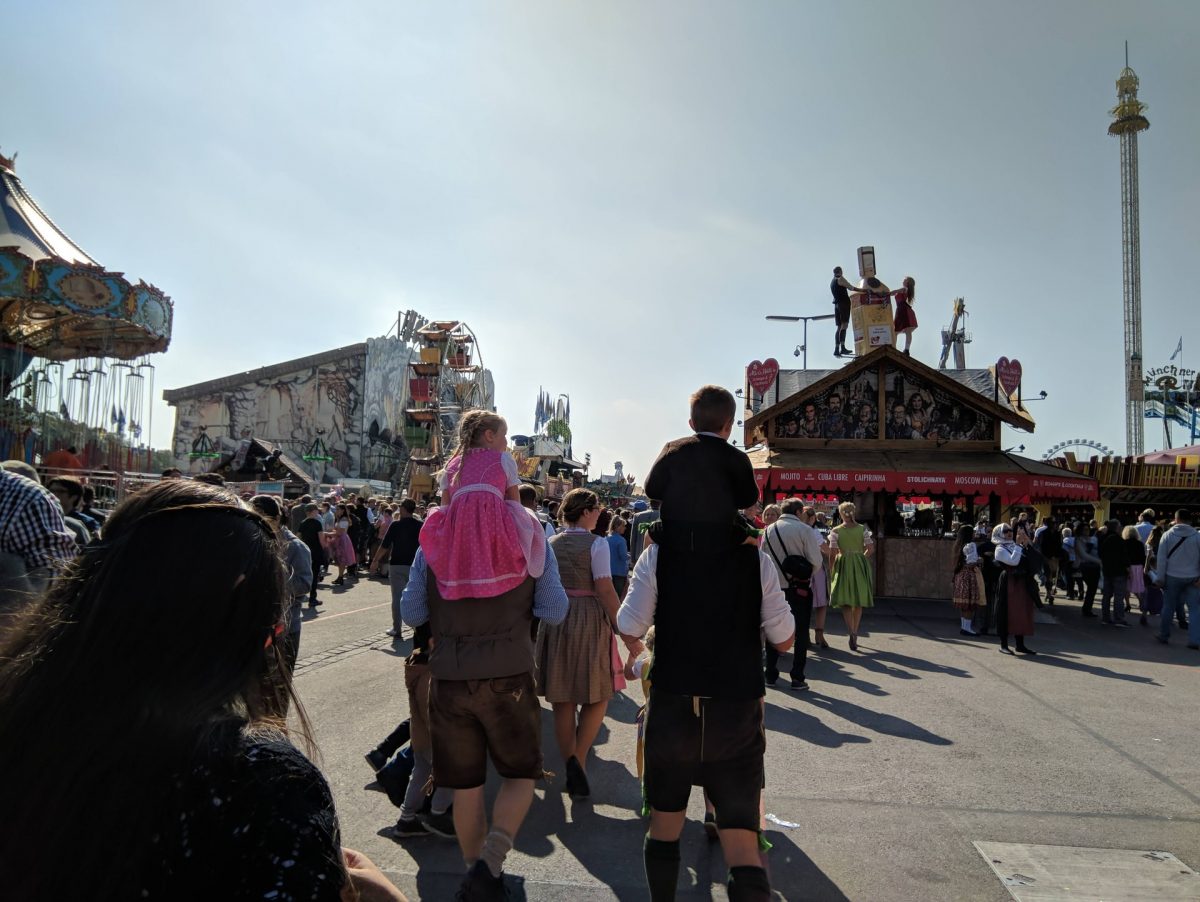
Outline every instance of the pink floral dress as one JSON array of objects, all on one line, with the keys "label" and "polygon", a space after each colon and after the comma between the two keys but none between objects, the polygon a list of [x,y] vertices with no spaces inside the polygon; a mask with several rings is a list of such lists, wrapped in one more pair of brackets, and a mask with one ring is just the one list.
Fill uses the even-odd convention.
[{"label": "pink floral dress", "polygon": [[446,600],[496,597],[517,587],[529,576],[540,577],[544,567],[546,546],[541,525],[534,514],[514,501],[505,501],[506,488],[518,484],[515,463],[508,453],[475,447],[452,459],[446,469],[441,506],[429,514],[420,532],[420,545],[427,563],[435,577],[439,594]]}]

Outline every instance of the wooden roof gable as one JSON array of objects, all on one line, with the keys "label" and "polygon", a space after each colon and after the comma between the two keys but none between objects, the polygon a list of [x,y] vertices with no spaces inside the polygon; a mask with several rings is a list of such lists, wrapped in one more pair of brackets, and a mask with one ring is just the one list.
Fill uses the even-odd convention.
[{"label": "wooden roof gable", "polygon": [[942,371],[925,364],[889,345],[863,356],[792,394],[779,400],[774,404],[745,419],[744,428],[747,436],[779,414],[791,411],[806,400],[849,380],[862,371],[877,368],[882,364],[891,363],[901,370],[910,373],[961,400],[967,407],[1020,429],[1032,432],[1035,427],[1034,419],[1022,408],[1002,403],[948,376]]}]

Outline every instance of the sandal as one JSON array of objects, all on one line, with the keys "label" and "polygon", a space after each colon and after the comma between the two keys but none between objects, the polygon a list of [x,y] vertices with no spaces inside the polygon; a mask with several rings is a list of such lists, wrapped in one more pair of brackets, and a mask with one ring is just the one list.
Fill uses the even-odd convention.
[{"label": "sandal", "polygon": [[830,647],[824,637],[824,630],[816,630],[816,646],[823,649],[827,649]]}]

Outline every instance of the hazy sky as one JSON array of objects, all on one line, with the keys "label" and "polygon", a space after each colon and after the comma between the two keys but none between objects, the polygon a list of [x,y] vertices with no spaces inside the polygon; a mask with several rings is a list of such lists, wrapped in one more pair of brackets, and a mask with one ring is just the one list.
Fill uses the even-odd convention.
[{"label": "hazy sky", "polygon": [[[1005,433],[1034,457],[1062,439],[1084,436],[1124,450],[1119,140],[1106,135],[1126,38],[1152,127],[1139,138],[1145,360],[1164,363],[1183,334],[1187,365],[1200,364],[1200,321],[1187,262],[1200,250],[1200,2],[753,2],[126,3],[7,2],[0,147],[20,151],[17,174],[60,226],[105,266],[155,283],[175,299],[172,349],[157,358],[157,388],[176,387],[360,341],[385,332],[401,308],[468,322],[475,330],[512,432],[529,431],[538,388],[571,395],[576,452],[642,477],[663,441],[687,431],[686,395],[704,381],[740,387],[747,362],[772,356],[791,367],[800,327],[764,322],[766,313],[830,313],[829,270],[838,263],[854,275],[856,246],[874,244],[883,281],[918,280],[915,355],[935,365],[953,297],[965,296],[970,314],[968,366],[987,366],[1004,354],[1024,362],[1026,396],[1047,390],[1036,435]],[[833,365],[831,324],[810,333],[810,367]],[[172,411],[160,403],[152,423],[156,445],[169,444]],[[1146,449],[1160,445],[1161,428],[1149,422]]]}]

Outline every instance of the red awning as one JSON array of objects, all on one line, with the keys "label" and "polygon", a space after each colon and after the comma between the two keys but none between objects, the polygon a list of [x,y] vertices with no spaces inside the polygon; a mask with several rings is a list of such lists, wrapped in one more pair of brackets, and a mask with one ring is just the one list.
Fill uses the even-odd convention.
[{"label": "red awning", "polygon": [[[884,491],[908,495],[955,495],[986,496],[994,493],[1009,501],[1077,500],[1094,502],[1099,496],[1096,480],[1033,461],[1000,452],[957,453],[940,457],[935,453],[897,452],[869,454],[870,460],[855,461],[856,453],[786,451],[770,455],[767,467],[756,461],[756,478],[762,490],[799,494],[817,492]],[[867,462],[875,465],[869,468],[854,465]],[[893,468],[883,469],[878,465],[889,463]],[[945,464],[944,469],[937,469],[939,462]]]}]

